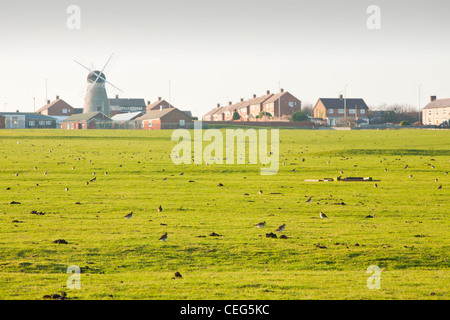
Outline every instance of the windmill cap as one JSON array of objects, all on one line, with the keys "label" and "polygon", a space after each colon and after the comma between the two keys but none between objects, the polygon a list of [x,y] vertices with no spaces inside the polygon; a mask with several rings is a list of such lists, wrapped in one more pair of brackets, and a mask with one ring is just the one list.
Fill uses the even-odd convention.
[{"label": "windmill cap", "polygon": [[[106,78],[105,74],[104,73],[97,70],[90,72],[87,78],[87,81],[91,83],[94,83],[95,81],[98,83],[104,83]],[[96,80],[97,78],[97,82]]]}]

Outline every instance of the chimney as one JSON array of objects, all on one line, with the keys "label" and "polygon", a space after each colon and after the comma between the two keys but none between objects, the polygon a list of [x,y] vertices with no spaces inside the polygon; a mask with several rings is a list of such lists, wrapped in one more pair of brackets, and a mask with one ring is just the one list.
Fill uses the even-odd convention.
[{"label": "chimney", "polygon": [[339,96],[339,99],[343,99],[343,95],[341,93]]},{"label": "chimney", "polygon": [[158,101],[161,101],[163,99],[160,97],[158,97]]},{"label": "chimney", "polygon": [[253,94],[253,98],[256,98],[258,96],[255,94]]},{"label": "chimney", "polygon": [[49,100],[47,100],[47,104],[50,104],[51,101]]},{"label": "chimney", "polygon": [[434,101],[438,98],[436,96],[431,96],[430,100],[431,100],[432,103]]},{"label": "chimney", "polygon": [[284,91],[284,89],[282,87],[280,90],[280,93],[283,93]]},{"label": "chimney", "polygon": [[229,105],[232,105],[232,103],[233,102],[229,101]]},{"label": "chimney", "polygon": [[150,99],[148,102],[147,100],[147,105],[150,105],[151,103]]},{"label": "chimney", "polygon": [[220,108],[220,103],[217,103],[217,108]]},{"label": "chimney", "polygon": [[119,99],[119,95],[117,93],[115,97],[117,99]]},{"label": "chimney", "polygon": [[59,100],[60,97],[58,96],[60,95],[56,95],[56,100]]},{"label": "chimney", "polygon": [[268,96],[270,94],[270,90],[267,90],[266,93]]},{"label": "chimney", "polygon": [[241,98],[240,101],[243,102],[244,100],[244,98]]}]

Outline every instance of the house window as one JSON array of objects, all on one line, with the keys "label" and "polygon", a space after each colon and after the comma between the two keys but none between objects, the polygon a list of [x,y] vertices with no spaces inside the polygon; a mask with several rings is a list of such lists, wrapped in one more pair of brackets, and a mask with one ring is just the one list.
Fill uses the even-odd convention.
[{"label": "house window", "polygon": [[39,121],[39,125],[45,125],[45,121]]},{"label": "house window", "polygon": [[185,120],[181,119],[179,121],[179,125],[183,127],[184,125],[185,127]]},{"label": "house window", "polygon": [[365,109],[360,109],[360,114],[365,114]]},{"label": "house window", "polygon": [[338,113],[340,114],[344,114],[344,109],[338,109]]},{"label": "house window", "polygon": [[149,123],[149,127],[152,127],[152,120],[149,120],[148,123]]},{"label": "house window", "polygon": [[74,129],[74,124],[72,122],[70,125],[70,129]]},{"label": "house window", "polygon": [[29,126],[35,126],[35,121],[29,121]]},{"label": "house window", "polygon": [[52,121],[46,121],[46,125],[48,126],[52,125]]},{"label": "house window", "polygon": [[329,114],[333,114],[334,113],[334,109],[329,109],[328,112]]},{"label": "house window", "polygon": [[431,117],[431,113],[432,113],[430,109],[428,112],[429,117],[430,115]]},{"label": "house window", "polygon": [[62,108],[62,113],[65,114],[66,114],[68,110],[64,108],[63,110]]},{"label": "house window", "polygon": [[349,114],[356,114],[356,110],[354,109],[349,109]]}]

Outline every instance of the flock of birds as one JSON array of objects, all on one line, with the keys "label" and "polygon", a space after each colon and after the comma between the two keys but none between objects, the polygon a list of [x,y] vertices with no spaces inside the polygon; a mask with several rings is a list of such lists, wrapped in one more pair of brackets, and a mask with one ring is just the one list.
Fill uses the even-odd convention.
[{"label": "flock of birds", "polygon": [[[274,231],[282,233],[286,228],[286,224],[282,224]],[[158,239],[163,242],[167,241],[168,237],[167,231]],[[91,174],[95,177],[86,181],[86,185],[96,181],[96,173],[94,172]],[[264,228],[266,225],[266,221],[258,223],[254,225],[258,228]],[[318,216],[322,219],[328,218],[326,214],[320,211]],[[133,215],[133,212],[131,212],[124,217],[127,219],[131,219]],[[305,203],[311,203],[313,196],[309,196]],[[375,218],[375,214],[371,215],[368,215],[364,218]],[[158,212],[162,212],[161,204],[157,209]],[[260,188],[258,192],[260,195],[264,193]],[[408,169],[409,165],[405,165],[403,169]],[[378,188],[378,184],[376,182],[373,187]],[[408,176],[410,179],[414,178],[412,174]],[[435,169],[434,165],[430,165],[431,169]],[[15,172],[15,176],[19,176],[19,172]],[[438,185],[438,189],[442,189],[442,185]],[[69,187],[65,187],[65,191],[69,191]],[[340,175],[345,173],[340,169]],[[49,173],[46,171],[44,171],[44,175],[47,175]],[[437,177],[433,181],[438,182],[439,181]],[[75,166],[72,166],[71,170],[75,170]],[[386,172],[389,170],[385,167],[384,170]],[[103,174],[108,175],[107,170]],[[220,182],[218,186],[224,186]],[[36,170],[38,169],[35,165],[34,169]],[[444,173],[448,176],[448,171]],[[88,163],[92,163],[91,159]],[[330,164],[329,160],[326,164]],[[183,176],[183,173],[179,174]],[[162,179],[166,181],[166,178]],[[305,161],[304,157],[302,160]],[[119,166],[122,167],[122,165]]]}]

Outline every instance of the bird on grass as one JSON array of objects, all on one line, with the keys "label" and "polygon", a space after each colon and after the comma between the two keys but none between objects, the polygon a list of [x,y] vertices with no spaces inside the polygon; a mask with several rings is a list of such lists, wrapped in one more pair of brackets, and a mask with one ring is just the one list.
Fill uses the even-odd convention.
[{"label": "bird on grass", "polygon": [[435,178],[435,182],[438,182],[438,178]]},{"label": "bird on grass", "polygon": [[265,227],[266,223],[265,221],[263,222],[261,222],[254,225],[255,226],[258,228],[262,228]]},{"label": "bird on grass", "polygon": [[379,186],[375,183],[374,186],[376,188]]},{"label": "bird on grass", "polygon": [[410,175],[409,178],[412,178],[413,176],[414,175]]},{"label": "bird on grass", "polygon": [[161,205],[160,205],[157,210],[159,211],[157,212],[162,212],[162,208]]},{"label": "bird on grass", "polygon": [[384,171],[387,172],[387,168],[385,168]]},{"label": "bird on grass", "polygon": [[66,186],[65,191],[69,191],[69,188],[67,187]]},{"label": "bird on grass", "polygon": [[264,192],[261,190],[259,190],[259,194],[262,194]]},{"label": "bird on grass", "polygon": [[438,188],[438,189],[442,189],[442,185],[441,184]]},{"label": "bird on grass", "polygon": [[166,241],[168,237],[167,232],[163,234],[159,239],[161,241],[165,242]]},{"label": "bird on grass", "polygon": [[274,231],[277,232],[283,232],[285,229],[286,225],[284,224],[280,226]]},{"label": "bird on grass", "polygon": [[326,218],[328,217],[322,212],[320,212],[319,216],[320,214],[320,218],[323,218],[321,219]]},{"label": "bird on grass", "polygon": [[128,219],[132,218],[133,212],[130,212],[130,213],[124,216],[124,217]]},{"label": "bird on grass", "polygon": [[310,203],[312,198],[312,197],[311,195],[307,201],[306,199],[306,203]]}]

